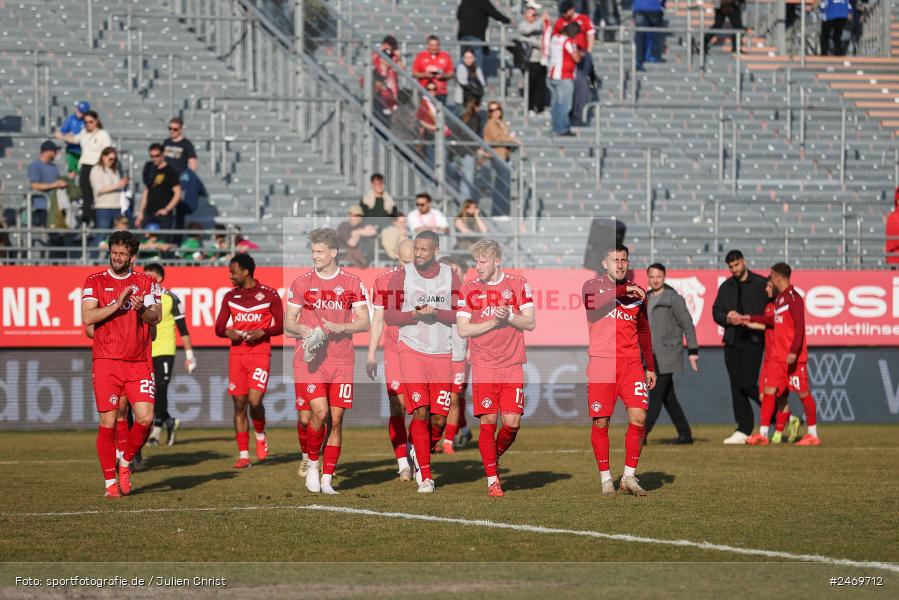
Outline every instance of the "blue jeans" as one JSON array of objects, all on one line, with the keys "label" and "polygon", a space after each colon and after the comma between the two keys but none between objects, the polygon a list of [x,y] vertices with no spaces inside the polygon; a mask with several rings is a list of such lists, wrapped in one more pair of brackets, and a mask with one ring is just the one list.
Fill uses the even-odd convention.
[{"label": "blue jeans", "polygon": [[548,83],[552,93],[551,109],[552,125],[552,131],[556,134],[563,134],[570,132],[570,119],[569,114],[571,110],[573,100],[575,84],[574,79],[553,80],[548,78]]},{"label": "blue jeans", "polygon": [[[650,32],[641,31],[636,33],[635,38],[635,60],[637,68],[642,68],[644,60],[648,57],[648,52],[654,57],[661,57],[661,40],[658,34]],[[663,11],[650,11],[648,12],[641,11],[633,13],[636,27],[661,27],[663,23]]]}]

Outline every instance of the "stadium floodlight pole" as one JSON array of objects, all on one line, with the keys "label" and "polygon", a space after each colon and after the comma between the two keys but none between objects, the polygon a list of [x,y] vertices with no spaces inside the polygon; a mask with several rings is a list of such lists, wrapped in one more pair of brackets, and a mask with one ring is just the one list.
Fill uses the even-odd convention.
[{"label": "stadium floodlight pole", "polygon": [[847,109],[843,106],[841,109],[841,122],[840,145],[840,158],[839,162],[840,178],[840,182],[841,188],[845,188],[845,181],[846,159],[847,152],[846,143],[846,125]]}]

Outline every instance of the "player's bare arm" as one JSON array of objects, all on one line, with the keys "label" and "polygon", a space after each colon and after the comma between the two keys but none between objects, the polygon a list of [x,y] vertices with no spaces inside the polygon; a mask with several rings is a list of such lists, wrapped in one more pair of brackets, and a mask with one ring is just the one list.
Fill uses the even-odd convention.
[{"label": "player's bare arm", "polygon": [[456,322],[459,336],[463,338],[470,338],[482,335],[499,327],[501,321],[496,317],[480,323],[474,324],[470,323],[470,317],[466,315],[457,314],[457,320]]},{"label": "player's bare arm", "polygon": [[[522,308],[520,314],[513,314],[510,307],[502,307],[507,311],[506,322],[507,325],[523,331],[533,331],[536,326],[536,319],[535,310],[533,306]],[[497,318],[503,318],[498,311]]]},{"label": "player's bare arm", "polygon": [[349,323],[334,323],[322,318],[323,327],[329,332],[337,334],[345,334],[343,333],[353,334],[368,331],[370,324],[369,316],[367,306],[360,304],[353,309],[354,320]]},{"label": "player's bare arm", "polygon": [[288,304],[286,312],[284,327],[286,338],[303,339],[311,332],[311,328],[299,323],[301,307]]},{"label": "player's bare arm", "polygon": [[647,370],[645,374],[646,380],[647,385],[650,390],[654,388],[656,384],[657,380],[657,375],[655,371],[651,371]]},{"label": "player's bare arm", "polygon": [[128,286],[119,296],[115,302],[105,307],[98,307],[99,302],[95,299],[90,298],[82,301],[82,322],[87,326],[94,325],[107,319],[120,310],[133,293],[133,289]]},{"label": "player's bare arm", "polygon": [[384,328],[384,309],[381,307],[375,307],[371,320],[369,341],[366,362],[366,372],[370,379],[374,381],[377,375],[377,365],[376,356],[377,350]]},{"label": "player's bare arm", "polygon": [[148,306],[141,302],[137,309],[142,321],[150,325],[157,325],[161,319],[161,307],[159,304],[155,304]]}]

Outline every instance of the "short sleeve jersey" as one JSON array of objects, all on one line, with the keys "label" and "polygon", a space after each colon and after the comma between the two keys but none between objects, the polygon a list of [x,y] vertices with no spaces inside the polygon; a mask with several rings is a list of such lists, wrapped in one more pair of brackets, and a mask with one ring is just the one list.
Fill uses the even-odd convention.
[{"label": "short sleeve jersey", "polygon": [[[435,56],[426,51],[422,51],[416,57],[413,64],[413,72],[429,72],[436,71],[442,74],[447,74],[452,75],[454,68],[452,57],[446,51],[440,51]],[[448,92],[448,84],[447,80],[435,80],[436,88],[436,95],[446,95]],[[431,78],[423,78],[418,81],[424,88],[431,79]]]},{"label": "short sleeve jersey", "polygon": [[782,293],[778,295],[774,303],[774,319],[773,342],[771,352],[773,360],[786,360],[787,355],[792,352],[796,353],[798,363],[807,362],[808,358],[807,343],[804,324],[804,301],[792,285]]},{"label": "short sleeve jersey", "polygon": [[91,275],[86,279],[82,291],[82,300],[95,300],[101,308],[114,303],[126,288],[131,287],[133,294],[119,310],[105,320],[96,324],[93,347],[93,359],[113,359],[125,361],[146,361],[150,355],[151,339],[151,327],[143,321],[134,304],[140,302],[146,305],[160,304],[160,285],[148,274],[133,271],[123,276],[115,276],[109,269]]},{"label": "short sleeve jersey", "polygon": [[[287,302],[291,306],[300,308],[299,323],[308,327],[323,327],[323,320],[341,324],[350,323],[354,320],[354,308],[367,305],[367,292],[360,278],[339,268],[333,276],[325,278],[319,275],[314,268],[294,280],[287,294]],[[336,334],[325,331],[328,336],[324,361],[336,364],[354,364],[355,358],[351,333]]]},{"label": "short sleeve jersey", "polygon": [[[457,315],[467,316],[474,325],[494,318],[497,308],[504,306],[511,307],[513,315],[520,315],[521,311],[534,305],[530,286],[524,277],[503,273],[497,283],[486,283],[476,279],[466,282],[461,288]],[[483,334],[469,339],[470,364],[497,368],[526,363],[524,332],[510,325],[506,324]]]},{"label": "short sleeve jersey", "polygon": [[[272,328],[279,329],[279,325],[283,323],[283,307],[278,291],[257,281],[255,286],[251,288],[234,287],[223,298],[216,324],[217,332],[223,332],[229,322],[232,329],[247,331],[258,329],[268,330]],[[271,336],[267,334],[254,342],[231,340],[231,354],[271,354]]]},{"label": "short sleeve jersey", "polygon": [[[626,286],[635,284],[629,280],[617,284],[604,277],[588,280],[582,287],[583,304],[588,315],[589,343],[588,356],[595,357],[638,359],[643,358],[649,370],[654,370],[654,360],[652,354],[646,302],[638,297],[627,295]],[[641,347],[648,351],[641,353]]]},{"label": "short sleeve jersey", "polygon": [[152,344],[152,357],[176,355],[176,327],[178,321],[183,321],[185,317],[180,299],[169,290],[163,289],[161,297],[161,307],[162,313],[160,321],[156,328],[156,336]]}]

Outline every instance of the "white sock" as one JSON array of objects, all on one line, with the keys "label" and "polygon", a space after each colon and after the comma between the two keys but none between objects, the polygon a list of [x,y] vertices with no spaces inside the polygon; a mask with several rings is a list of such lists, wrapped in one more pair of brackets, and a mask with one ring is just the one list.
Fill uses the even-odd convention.
[{"label": "white sock", "polygon": [[811,436],[817,437],[817,432],[816,425],[812,425],[808,426],[808,434],[813,435]]},{"label": "white sock", "polygon": [[105,481],[105,485],[107,488],[111,486],[112,485],[116,484],[116,479],[106,479]]},{"label": "white sock", "polygon": [[119,465],[126,468],[130,468],[130,461],[126,461],[122,458],[120,458],[119,461]]},{"label": "white sock", "polygon": [[635,467],[624,466],[623,475],[625,477],[634,477],[635,475]]},{"label": "white sock", "polygon": [[321,477],[321,484],[324,488],[324,486],[331,487],[332,475],[330,474],[323,474]]},{"label": "white sock", "polygon": [[124,451],[116,449],[116,456],[117,460],[121,459],[123,457]]},{"label": "white sock", "polygon": [[442,442],[443,445],[446,445],[453,446],[453,441],[450,439],[443,439]]},{"label": "white sock", "polygon": [[769,429],[769,426],[760,426],[760,427],[759,431],[761,436],[766,437],[767,437]]},{"label": "white sock", "polygon": [[605,470],[607,471],[600,471],[601,482],[609,481],[613,480],[612,474],[611,474],[610,470]]},{"label": "white sock", "polygon": [[409,462],[407,457],[401,457],[397,459],[398,467],[398,469],[401,471],[405,469],[411,469]]},{"label": "white sock", "polygon": [[487,482],[488,486],[492,485],[498,481],[498,476],[488,476],[487,478]]},{"label": "white sock", "polygon": [[255,434],[257,442],[265,439],[265,434],[263,431],[262,433],[256,432]]},{"label": "white sock", "polygon": [[239,458],[244,459],[249,459],[249,452],[248,450],[246,451],[240,451],[239,454]]},{"label": "white sock", "polygon": [[304,453],[306,452],[302,453],[302,458],[303,460],[308,461],[308,453]]}]

